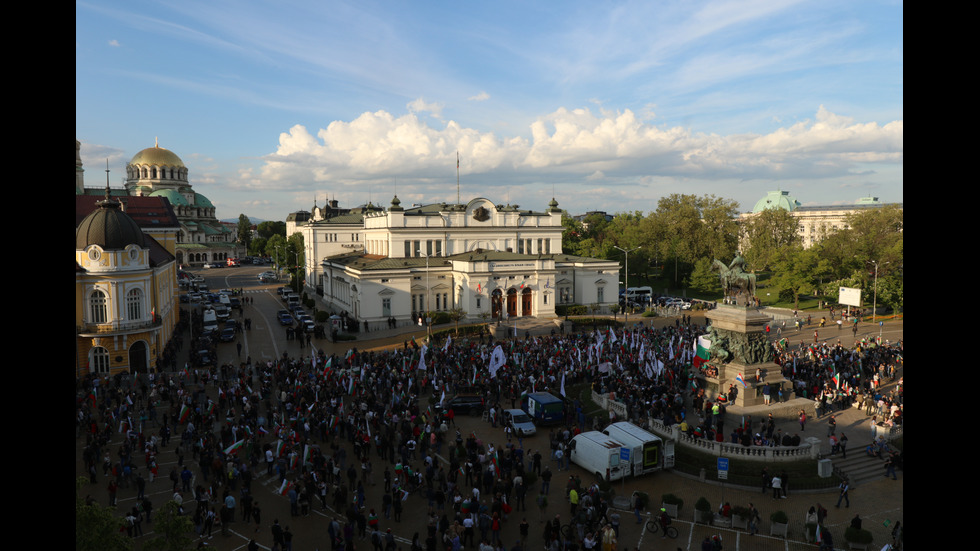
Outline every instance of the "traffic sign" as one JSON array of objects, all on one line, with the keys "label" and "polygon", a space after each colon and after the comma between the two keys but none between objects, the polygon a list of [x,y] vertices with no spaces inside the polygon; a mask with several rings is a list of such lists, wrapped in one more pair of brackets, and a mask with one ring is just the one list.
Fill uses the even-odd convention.
[{"label": "traffic sign", "polygon": [[720,457],[717,459],[718,479],[727,479],[727,477],[729,466],[729,459],[727,458]]},{"label": "traffic sign", "polygon": [[620,448],[620,460],[628,462],[630,459],[630,449],[628,448],[622,447],[624,448]]}]

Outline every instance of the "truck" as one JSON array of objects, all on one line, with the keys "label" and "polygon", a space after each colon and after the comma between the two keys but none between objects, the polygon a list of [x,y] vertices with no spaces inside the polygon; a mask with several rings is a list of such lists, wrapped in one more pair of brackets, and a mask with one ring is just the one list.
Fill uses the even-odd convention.
[{"label": "truck", "polygon": [[522,396],[521,409],[529,415],[537,425],[559,424],[564,421],[564,403],[562,399],[548,392],[534,392]]},{"label": "truck", "polygon": [[618,441],[598,431],[591,431],[581,433],[573,437],[569,452],[571,461],[592,473],[600,480],[611,481],[618,480],[631,474],[629,466],[622,458],[624,446]]},{"label": "truck", "polygon": [[630,463],[629,468],[631,476],[637,476],[664,469],[665,465],[664,449],[664,443],[661,438],[629,422],[617,422],[611,424],[604,429],[602,433],[614,439],[630,449]]}]

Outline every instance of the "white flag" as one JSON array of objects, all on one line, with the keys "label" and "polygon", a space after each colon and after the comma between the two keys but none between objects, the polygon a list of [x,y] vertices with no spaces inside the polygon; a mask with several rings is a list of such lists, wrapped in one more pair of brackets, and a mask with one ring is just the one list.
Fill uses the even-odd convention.
[{"label": "white flag", "polygon": [[420,359],[418,367],[419,370],[426,370],[425,357],[425,355],[427,351],[427,346],[423,345],[421,349]]},{"label": "white flag", "polygon": [[490,360],[489,371],[491,378],[495,378],[496,373],[499,368],[503,366],[506,360],[506,356],[499,344],[494,349]]},{"label": "white flag", "polygon": [[564,397],[566,396],[565,387],[565,374],[563,371],[562,375],[560,391],[561,395]]}]

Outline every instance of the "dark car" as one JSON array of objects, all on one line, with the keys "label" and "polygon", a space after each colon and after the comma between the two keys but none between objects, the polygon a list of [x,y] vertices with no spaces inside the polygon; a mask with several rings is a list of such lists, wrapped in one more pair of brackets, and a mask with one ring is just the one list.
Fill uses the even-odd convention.
[{"label": "dark car", "polygon": [[234,341],[236,335],[236,331],[234,326],[226,326],[222,331],[219,336],[220,342],[230,342]]},{"label": "dark car", "polygon": [[485,408],[485,402],[483,396],[478,394],[460,394],[450,399],[445,403],[444,407],[453,409],[455,414],[463,414],[467,413],[473,415],[481,415]]},{"label": "dark car", "polygon": [[231,308],[241,310],[242,306],[241,300],[237,297],[230,297],[229,301],[230,303]]}]

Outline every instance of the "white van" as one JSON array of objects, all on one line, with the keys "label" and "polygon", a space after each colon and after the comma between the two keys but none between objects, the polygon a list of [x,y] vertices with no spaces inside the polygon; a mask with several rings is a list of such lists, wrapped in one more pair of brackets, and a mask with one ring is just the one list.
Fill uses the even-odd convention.
[{"label": "white van", "polygon": [[629,465],[621,460],[621,450],[624,446],[619,442],[598,431],[591,431],[576,435],[572,440],[572,447],[569,452],[571,461],[590,472],[595,474],[597,478],[607,481],[614,481],[629,475]]},{"label": "white van", "polygon": [[205,309],[203,315],[203,328],[204,332],[217,331],[218,329],[218,322],[217,315],[214,309]]},{"label": "white van", "polygon": [[629,422],[617,422],[609,425],[602,432],[630,449],[630,468],[632,476],[636,476],[663,469],[665,464],[664,451],[664,444],[661,438]]}]

